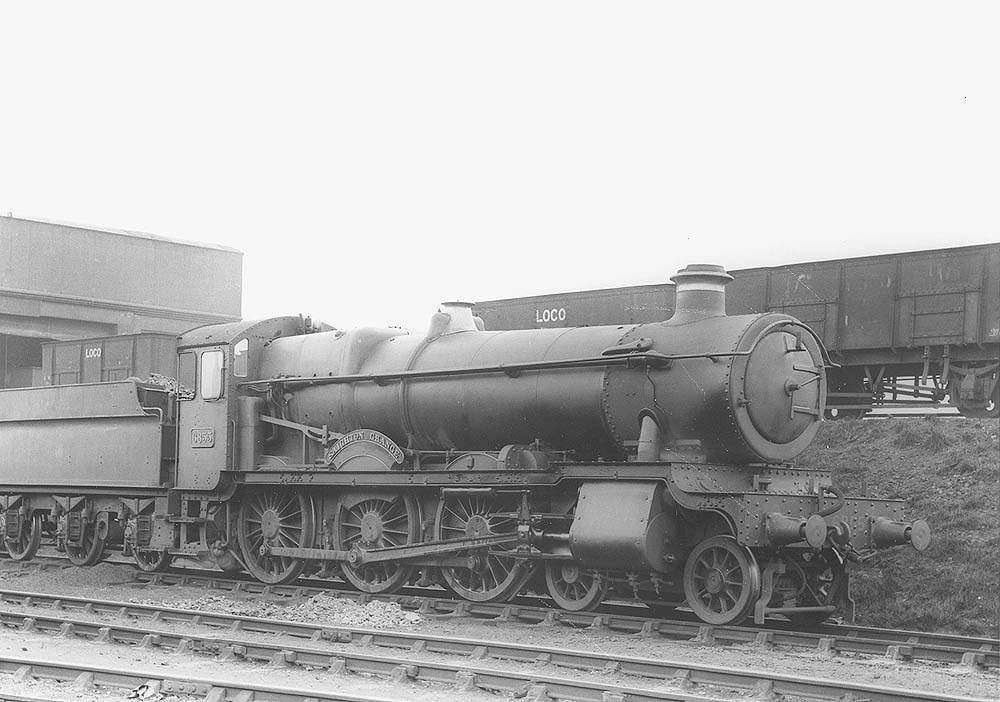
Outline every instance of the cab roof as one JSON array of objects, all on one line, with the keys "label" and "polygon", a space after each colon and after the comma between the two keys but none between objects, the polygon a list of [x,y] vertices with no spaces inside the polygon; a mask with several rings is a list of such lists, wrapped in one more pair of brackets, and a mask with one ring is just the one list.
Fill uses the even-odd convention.
[{"label": "cab roof", "polygon": [[178,336],[178,349],[223,344],[230,344],[242,338],[253,337],[266,341],[283,336],[292,336],[305,333],[305,320],[300,316],[281,317],[201,326],[187,331]]}]

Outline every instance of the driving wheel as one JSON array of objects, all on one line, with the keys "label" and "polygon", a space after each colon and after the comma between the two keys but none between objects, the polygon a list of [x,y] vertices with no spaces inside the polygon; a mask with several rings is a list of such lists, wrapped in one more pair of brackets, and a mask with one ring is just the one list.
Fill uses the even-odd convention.
[{"label": "driving wheel", "polygon": [[[505,601],[519,592],[531,577],[533,567],[515,556],[513,543],[460,552],[454,555],[472,555],[476,562],[472,568],[444,567],[441,572],[448,588],[464,599],[478,602]],[[504,498],[482,495],[448,497],[440,501],[435,526],[435,539],[450,540],[516,533],[517,521],[513,515],[517,510],[517,498]]]},{"label": "driving wheel", "polygon": [[[339,502],[334,522],[334,541],[336,550],[348,550],[356,546],[366,550],[403,546],[418,542],[420,537],[419,509],[416,500],[410,496],[400,495],[374,496],[363,500],[346,494]],[[354,566],[344,562],[341,567],[343,577],[361,591],[371,593],[389,593],[397,591],[408,582],[414,572],[414,567],[400,562],[385,561]]]},{"label": "driving wheel", "polygon": [[286,489],[274,489],[253,492],[244,497],[240,504],[238,515],[238,538],[247,570],[260,581],[269,584],[283,584],[294,580],[303,570],[305,563],[302,559],[284,556],[271,556],[268,547],[312,548],[315,531],[314,511],[311,499],[302,492]]}]

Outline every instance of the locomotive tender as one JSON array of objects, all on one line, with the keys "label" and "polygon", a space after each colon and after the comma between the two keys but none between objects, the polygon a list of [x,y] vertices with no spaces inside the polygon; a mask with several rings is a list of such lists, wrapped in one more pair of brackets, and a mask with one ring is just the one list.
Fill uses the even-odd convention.
[{"label": "locomotive tender", "polygon": [[925,549],[931,536],[924,521],[904,522],[902,501],[847,498],[831,483],[829,471],[797,469],[791,462],[811,442],[824,413],[828,359],[822,343],[806,325],[783,313],[725,316],[725,285],[731,278],[720,266],[692,265],[677,273],[677,312],[667,321],[635,325],[486,332],[468,304],[445,303],[420,336],[397,329],[319,330],[295,317],[199,327],[179,337],[177,385],[170,390],[137,380],[0,391],[0,504],[6,548],[12,559],[30,559],[46,533],[77,565],[93,565],[113,546],[133,555],[144,570],[163,569],[175,555],[211,559],[224,570],[245,569],[264,583],[285,583],[304,573],[341,578],[365,593],[393,592],[409,582],[440,583],[465,600],[504,601],[527,587],[546,592],[564,609],[582,610],[596,607],[609,592],[667,608],[685,602],[705,622],[723,624],[778,611],[801,623],[819,622],[849,600],[847,561],[898,543]]}]

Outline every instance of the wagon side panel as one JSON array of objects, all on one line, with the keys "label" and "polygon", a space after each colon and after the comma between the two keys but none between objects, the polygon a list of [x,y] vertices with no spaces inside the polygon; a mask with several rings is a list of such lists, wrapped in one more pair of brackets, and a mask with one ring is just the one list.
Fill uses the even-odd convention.
[{"label": "wagon side panel", "polygon": [[898,279],[897,274],[897,263],[894,257],[844,262],[843,279],[840,306],[841,350],[880,349],[891,349],[897,345],[895,338],[895,316]]}]

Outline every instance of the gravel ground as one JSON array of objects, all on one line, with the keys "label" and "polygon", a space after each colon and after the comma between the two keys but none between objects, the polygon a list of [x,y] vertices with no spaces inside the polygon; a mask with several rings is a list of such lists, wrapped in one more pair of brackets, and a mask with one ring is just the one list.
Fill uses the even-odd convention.
[{"label": "gravel ground", "polygon": [[[843,654],[834,657],[797,649],[767,651],[748,646],[715,646],[568,627],[496,623],[468,618],[426,617],[403,611],[393,603],[372,602],[365,605],[323,594],[302,601],[213,592],[198,588],[167,586],[137,588],[130,584],[131,567],[105,564],[89,569],[66,569],[38,571],[0,571],[0,588],[63,594],[69,596],[164,604],[176,607],[332,625],[353,625],[530,644],[548,648],[582,649],[624,655],[790,674],[801,673],[826,678],[992,699],[1000,699],[1000,678],[997,674],[928,663],[911,663]],[[205,657],[172,655],[120,646],[97,646],[84,640],[64,639],[0,630],[0,650],[16,653],[21,649],[78,660],[107,661],[108,665],[167,667],[172,674],[193,677],[233,676],[239,679],[258,679],[271,684],[279,676],[291,686],[339,685],[354,692],[419,701],[497,699],[485,693],[456,692],[447,687],[415,683],[399,686],[385,680],[354,675],[337,677],[293,668],[277,671],[249,663],[222,663]],[[493,660],[475,661],[476,666],[521,669],[551,676],[596,679],[614,684],[650,687],[654,682],[625,676],[574,671],[538,664],[527,665]],[[204,634],[215,630],[197,626],[157,624],[158,628]],[[82,697],[78,695],[59,699],[125,699],[123,695]],[[375,648],[369,652],[391,656],[391,649]],[[454,657],[454,663],[471,664],[466,657]],[[443,660],[438,654],[421,654],[429,659]],[[7,691],[7,681],[0,679],[0,691]],[[283,638],[258,636],[272,643]],[[339,644],[330,644],[330,650],[335,653]]]},{"label": "gravel ground", "polygon": [[[412,627],[423,620],[418,613],[404,611],[398,604],[376,601],[362,605],[354,601],[323,594],[317,595],[303,602],[271,601],[254,599],[235,599],[232,595],[210,594],[194,598],[169,598],[170,606],[176,608],[230,614],[240,616],[313,623],[319,625],[344,625],[379,629]],[[158,598],[143,599],[132,597],[130,601],[140,604],[159,605],[165,601]]]}]

